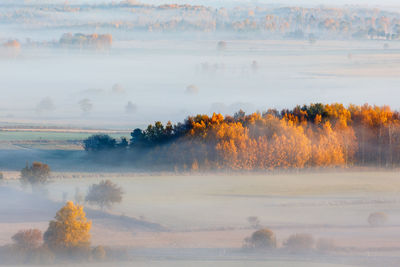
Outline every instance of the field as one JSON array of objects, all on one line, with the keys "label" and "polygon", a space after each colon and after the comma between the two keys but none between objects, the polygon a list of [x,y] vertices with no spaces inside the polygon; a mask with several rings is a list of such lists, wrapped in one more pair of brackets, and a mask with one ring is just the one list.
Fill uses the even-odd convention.
[{"label": "field", "polygon": [[[292,174],[218,175],[143,175],[124,173],[54,173],[55,178],[47,186],[48,194],[45,200],[37,200],[37,207],[33,207],[35,201],[25,202],[20,196],[16,202],[9,200],[9,206],[1,206],[0,244],[8,243],[11,235],[19,229],[35,226],[45,231],[48,222],[65,199],[73,200],[76,188],[85,193],[89,185],[105,178],[110,178],[124,189],[125,194],[123,202],[101,215],[96,207],[86,206],[89,218],[93,220],[93,243],[129,248],[138,266],[163,266],[167,262],[175,267],[173,259],[184,260],[181,266],[203,266],[198,262],[190,262],[195,258],[204,265],[207,260],[220,267],[217,262],[222,261],[229,266],[245,266],[242,261],[253,260],[261,266],[300,266],[296,261],[305,261],[305,266],[312,266],[311,261],[318,267],[323,262],[346,264],[381,266],[377,263],[384,261],[393,266],[400,261],[397,257],[400,247],[400,224],[399,207],[400,176],[398,172],[347,172],[342,170],[334,173],[329,172]],[[293,233],[311,233],[316,240],[320,238],[332,238],[340,250],[324,255],[315,254],[305,256],[293,255],[247,255],[241,251],[242,241],[254,231],[247,221],[248,216],[258,216],[262,225],[270,228],[276,233],[279,246]],[[367,221],[368,214],[376,211],[386,212],[389,219],[387,225],[380,227],[370,227]],[[17,194],[30,194],[21,192],[19,180],[11,179],[6,181],[8,188],[12,188]],[[9,178],[17,176],[15,172],[6,172]],[[156,260],[149,264],[139,259]],[[296,262],[291,265],[286,261],[288,258]],[[341,262],[333,255],[341,255]],[[51,207],[43,209],[43,205]],[[228,263],[235,260],[235,264]]]}]

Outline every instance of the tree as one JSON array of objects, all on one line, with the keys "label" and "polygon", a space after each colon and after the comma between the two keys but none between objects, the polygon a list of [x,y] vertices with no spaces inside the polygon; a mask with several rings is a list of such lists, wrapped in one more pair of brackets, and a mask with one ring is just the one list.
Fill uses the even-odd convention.
[{"label": "tree", "polygon": [[265,228],[254,232],[251,236],[245,239],[245,246],[246,248],[257,249],[272,249],[276,248],[276,239],[275,235],[270,229],[266,228]]},{"label": "tree", "polygon": [[123,193],[122,188],[118,186],[114,183],[109,180],[102,180],[99,184],[95,184],[91,185],[86,196],[85,200],[92,204],[98,205],[103,211],[104,207],[111,208],[113,204],[121,202]]},{"label": "tree", "polygon": [[313,248],[314,244],[314,239],[311,234],[303,233],[298,233],[290,236],[284,243],[284,247],[288,249],[289,251],[294,252],[304,252],[309,251]]},{"label": "tree", "polygon": [[36,229],[28,229],[26,230],[21,230],[14,235],[12,237],[13,242],[14,241],[18,248],[29,249],[33,249],[37,248],[41,245],[42,241],[42,233],[40,230]]},{"label": "tree", "polygon": [[60,209],[57,213],[54,220],[50,221],[48,229],[44,234],[44,243],[52,250],[58,250],[62,251],[71,249],[88,248],[90,245],[90,237],[91,239],[90,231],[92,223],[86,219],[86,215],[83,210],[83,206],[75,205],[72,201],[68,201],[65,206]]},{"label": "tree", "polygon": [[256,216],[251,216],[247,218],[247,220],[251,226],[251,227],[256,229],[259,228],[260,228],[260,221],[258,217]]},{"label": "tree", "polygon": [[34,186],[46,183],[51,171],[49,166],[46,164],[39,162],[34,162],[30,167],[27,163],[26,167],[21,170],[21,180],[23,184],[29,184],[32,186]]}]

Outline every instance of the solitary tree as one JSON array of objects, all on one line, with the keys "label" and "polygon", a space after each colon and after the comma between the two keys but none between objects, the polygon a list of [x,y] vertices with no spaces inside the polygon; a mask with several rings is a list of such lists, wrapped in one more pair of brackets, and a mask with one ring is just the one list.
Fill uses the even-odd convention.
[{"label": "solitary tree", "polygon": [[111,208],[114,203],[119,203],[122,201],[122,197],[123,193],[122,188],[117,185],[109,180],[102,180],[99,184],[95,184],[91,185],[86,196],[85,200],[92,204],[98,205],[103,211],[104,207]]},{"label": "solitary tree", "polygon": [[30,167],[27,163],[26,167],[21,170],[21,180],[23,184],[29,184],[33,186],[42,184],[46,183],[48,178],[50,175],[50,167],[46,164],[39,162],[34,162]]},{"label": "solitary tree", "polygon": [[251,236],[245,239],[245,245],[243,245],[247,248],[256,249],[272,249],[276,248],[276,239],[275,235],[270,229],[266,228],[262,229],[254,232]]},{"label": "solitary tree", "polygon": [[68,201],[65,206],[60,209],[57,213],[54,220],[50,221],[48,229],[44,234],[44,243],[51,249],[60,251],[79,248],[88,248],[90,245],[90,231],[92,223],[87,220],[85,212],[83,210],[83,206],[75,205],[72,201]]}]

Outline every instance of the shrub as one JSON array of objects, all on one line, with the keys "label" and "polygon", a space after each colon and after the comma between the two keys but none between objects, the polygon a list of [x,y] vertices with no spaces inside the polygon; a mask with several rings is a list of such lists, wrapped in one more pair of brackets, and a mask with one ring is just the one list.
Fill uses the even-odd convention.
[{"label": "shrub", "polygon": [[272,249],[276,248],[276,239],[275,235],[270,229],[266,228],[256,231],[249,237],[244,240],[245,244],[244,245],[245,248],[256,249]]},{"label": "shrub", "polygon": [[65,206],[58,211],[55,217],[55,220],[50,221],[48,229],[44,234],[44,240],[46,245],[52,250],[59,252],[71,252],[72,254],[76,254],[81,251],[85,254],[90,245],[90,237],[91,221],[87,221],[85,213],[82,206],[76,205],[71,201],[68,201]]},{"label": "shrub", "polygon": [[375,213],[371,213],[368,218],[368,223],[372,226],[376,227],[384,225],[387,221],[388,219],[387,215],[383,212],[373,212]]},{"label": "shrub", "polygon": [[312,250],[312,249],[314,245],[314,239],[311,234],[303,233],[298,233],[290,236],[284,243],[284,247],[288,249],[289,251],[294,252],[304,252]]},{"label": "shrub", "polygon": [[19,232],[12,236],[12,239],[15,243],[17,247],[27,249],[32,249],[37,248],[41,245],[42,241],[42,233],[40,230],[36,229],[28,229],[26,230],[20,230]]}]

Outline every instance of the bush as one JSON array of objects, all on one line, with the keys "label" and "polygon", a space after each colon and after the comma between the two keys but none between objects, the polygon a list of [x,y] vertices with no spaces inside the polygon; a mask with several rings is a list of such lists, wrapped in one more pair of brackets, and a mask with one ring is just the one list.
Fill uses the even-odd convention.
[{"label": "bush", "polygon": [[275,235],[270,229],[266,228],[256,231],[249,237],[244,240],[245,244],[244,245],[245,248],[256,249],[272,249],[276,248],[276,239]]},{"label": "bush", "polygon": [[368,218],[368,222],[371,226],[376,227],[384,225],[387,221],[388,220],[388,216],[383,212],[373,212],[375,213],[371,213]]},{"label": "bush", "polygon": [[327,238],[319,238],[316,244],[316,249],[319,251],[326,252],[335,250],[336,247],[333,239]]},{"label": "bush", "polygon": [[284,243],[284,247],[288,249],[289,251],[294,252],[306,252],[312,250],[312,249],[314,245],[314,239],[311,234],[303,233],[296,233],[298,234],[291,235]]}]

